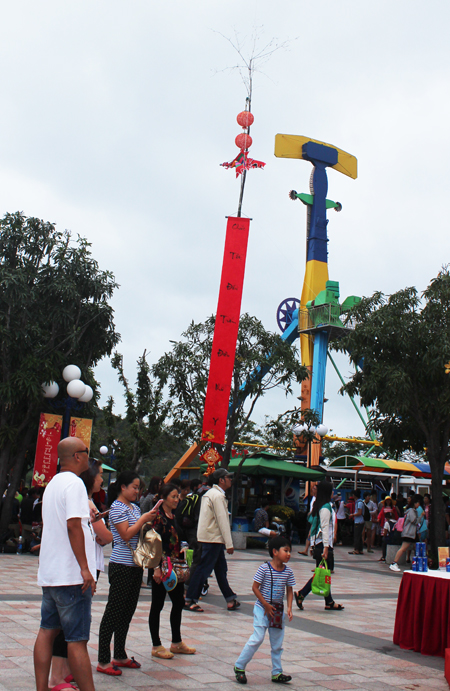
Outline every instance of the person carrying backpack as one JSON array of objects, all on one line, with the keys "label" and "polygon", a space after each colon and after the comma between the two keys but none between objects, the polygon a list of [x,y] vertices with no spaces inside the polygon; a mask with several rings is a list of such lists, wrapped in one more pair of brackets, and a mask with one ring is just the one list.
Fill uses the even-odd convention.
[{"label": "person carrying backpack", "polygon": [[[312,518],[310,535],[312,550],[312,555],[316,562],[316,566],[320,565],[323,558],[326,562],[330,571],[334,571],[334,552],[333,548],[334,532],[334,512],[331,505],[331,498],[333,490],[333,484],[325,479],[318,483],[317,490],[317,497],[311,514]],[[304,587],[296,593],[294,592],[296,603],[300,610],[304,610],[303,601],[311,591],[313,577],[311,577]],[[345,607],[335,603],[330,592],[325,598],[325,611],[342,611]]]}]

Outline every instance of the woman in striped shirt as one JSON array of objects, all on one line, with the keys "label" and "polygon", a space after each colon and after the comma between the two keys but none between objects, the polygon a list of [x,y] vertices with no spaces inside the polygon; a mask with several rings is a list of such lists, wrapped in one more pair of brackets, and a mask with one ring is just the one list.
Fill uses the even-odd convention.
[{"label": "woman in striped shirt", "polygon": [[[122,674],[120,667],[141,668],[141,664],[126,655],[125,646],[129,626],[137,605],[144,571],[134,563],[132,553],[127,543],[135,550],[137,546],[139,531],[144,524],[153,522],[157,513],[156,509],[141,515],[140,507],[135,504],[139,495],[140,479],[135,471],[123,471],[114,484],[110,486],[108,494],[112,501],[109,516],[110,528],[115,542],[110,559],[108,573],[110,588],[107,603],[100,626],[97,671],[113,676],[118,676]],[[114,634],[114,658],[111,665],[110,643]]]}]

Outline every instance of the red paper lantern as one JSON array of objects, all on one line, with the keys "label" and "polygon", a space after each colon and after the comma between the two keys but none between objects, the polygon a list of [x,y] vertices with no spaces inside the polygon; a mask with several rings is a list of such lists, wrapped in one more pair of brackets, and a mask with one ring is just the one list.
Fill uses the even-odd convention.
[{"label": "red paper lantern", "polygon": [[245,133],[240,133],[242,134],[237,135],[235,139],[235,142],[236,146],[242,150],[250,148],[252,144],[252,140],[251,136]]},{"label": "red paper lantern", "polygon": [[240,126],[244,128],[250,127],[252,125],[254,121],[254,117],[252,113],[248,111],[243,111],[237,115],[237,121]]}]

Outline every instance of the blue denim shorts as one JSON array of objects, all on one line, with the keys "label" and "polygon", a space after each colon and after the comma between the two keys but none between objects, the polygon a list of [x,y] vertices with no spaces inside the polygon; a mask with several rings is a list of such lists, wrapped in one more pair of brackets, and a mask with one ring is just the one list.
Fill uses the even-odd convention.
[{"label": "blue denim shorts", "polygon": [[66,642],[88,641],[90,634],[92,592],[90,587],[83,594],[81,591],[82,585],[43,587],[43,596],[41,608],[41,629],[62,629]]}]

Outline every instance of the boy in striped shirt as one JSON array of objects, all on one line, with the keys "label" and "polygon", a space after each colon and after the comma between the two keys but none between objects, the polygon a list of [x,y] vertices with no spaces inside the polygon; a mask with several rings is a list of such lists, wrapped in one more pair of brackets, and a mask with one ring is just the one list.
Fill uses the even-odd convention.
[{"label": "boy in striped shirt", "polygon": [[284,618],[283,605],[284,593],[287,592],[287,613],[289,621],[292,621],[293,590],[295,583],[293,571],[286,565],[291,555],[291,546],[289,540],[283,536],[276,536],[269,541],[269,553],[271,557],[271,561],[266,562],[259,567],[255,575],[252,590],[257,599],[254,609],[254,632],[244,647],[235,665],[234,670],[238,683],[246,684],[247,680],[245,672],[246,667],[264,640],[265,634],[268,628],[271,647],[272,669],[272,682],[279,683],[286,683],[291,681],[292,677],[282,673],[281,661],[282,647],[284,635]]}]

